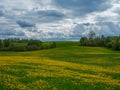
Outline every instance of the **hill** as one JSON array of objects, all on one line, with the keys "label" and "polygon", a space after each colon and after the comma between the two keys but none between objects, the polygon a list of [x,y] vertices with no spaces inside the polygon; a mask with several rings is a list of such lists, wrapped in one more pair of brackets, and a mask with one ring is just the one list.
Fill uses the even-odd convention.
[{"label": "hill", "polygon": [[118,51],[114,51],[106,48],[98,47],[80,47],[77,42],[56,42],[57,48],[42,50],[26,52],[0,52],[0,90],[120,90],[120,52]]}]

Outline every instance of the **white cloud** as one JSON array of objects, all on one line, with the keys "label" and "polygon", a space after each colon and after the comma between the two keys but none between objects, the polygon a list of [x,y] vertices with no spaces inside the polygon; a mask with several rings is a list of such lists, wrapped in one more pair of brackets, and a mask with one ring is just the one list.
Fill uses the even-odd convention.
[{"label": "white cloud", "polygon": [[[118,0],[97,0],[99,1],[93,0],[83,0],[85,1],[73,0],[67,1],[63,0],[59,1],[60,0],[0,0],[0,28],[2,37],[8,37],[13,36],[18,37],[35,38],[39,39],[48,40],[74,39],[79,40],[80,37],[84,35],[88,35],[86,34],[91,30],[95,31],[97,35],[101,34],[108,35],[120,35],[120,20],[119,22],[120,16],[120,1]],[[23,21],[26,26],[25,27],[21,27],[21,25],[24,26],[22,22],[22,24],[17,23],[17,21]],[[106,6],[107,7],[103,8],[102,7],[106,5]],[[90,5],[87,5],[89,1]],[[8,31],[10,33],[7,35]]]}]

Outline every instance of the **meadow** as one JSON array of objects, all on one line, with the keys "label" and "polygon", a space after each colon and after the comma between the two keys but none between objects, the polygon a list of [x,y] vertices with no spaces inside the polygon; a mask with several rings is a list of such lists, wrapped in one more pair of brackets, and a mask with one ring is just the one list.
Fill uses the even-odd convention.
[{"label": "meadow", "polygon": [[57,42],[57,48],[42,50],[26,52],[0,52],[0,90],[120,90],[120,51],[116,51],[109,49],[101,47],[84,47],[78,46],[78,42]]}]

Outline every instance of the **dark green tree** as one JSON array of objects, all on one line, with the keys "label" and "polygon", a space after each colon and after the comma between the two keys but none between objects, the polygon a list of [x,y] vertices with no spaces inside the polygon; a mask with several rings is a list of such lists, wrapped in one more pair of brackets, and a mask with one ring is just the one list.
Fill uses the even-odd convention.
[{"label": "dark green tree", "polygon": [[80,42],[79,40],[79,45],[82,46],[87,46],[88,42],[86,41],[88,41],[87,37],[81,37]]},{"label": "dark green tree", "polygon": [[9,46],[11,42],[10,39],[4,39],[3,42],[3,46],[4,48]]},{"label": "dark green tree", "polygon": [[42,43],[42,42],[38,40],[29,40],[28,42],[28,46],[34,46],[32,45],[40,47]]},{"label": "dark green tree", "polygon": [[0,38],[0,48],[3,48],[3,42]]},{"label": "dark green tree", "polygon": [[96,35],[94,31],[90,31],[88,35],[89,39],[93,39],[95,36]]},{"label": "dark green tree", "polygon": [[52,42],[50,46],[50,48],[55,48],[56,46],[56,42]]}]

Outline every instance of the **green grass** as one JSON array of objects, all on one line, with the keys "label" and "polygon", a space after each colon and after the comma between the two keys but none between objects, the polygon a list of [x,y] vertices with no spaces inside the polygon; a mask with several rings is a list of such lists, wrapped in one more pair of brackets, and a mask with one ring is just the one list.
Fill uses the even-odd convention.
[{"label": "green grass", "polygon": [[44,50],[35,51],[27,52],[0,52],[0,90],[120,90],[120,52],[118,51],[114,51],[106,48],[98,47],[80,47],[77,42],[57,42],[57,48]]}]

